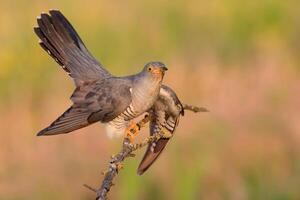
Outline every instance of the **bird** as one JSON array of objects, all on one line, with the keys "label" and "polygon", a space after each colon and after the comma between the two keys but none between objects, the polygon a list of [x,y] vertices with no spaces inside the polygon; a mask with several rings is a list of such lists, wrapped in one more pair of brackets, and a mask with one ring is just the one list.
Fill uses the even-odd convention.
[{"label": "bird", "polygon": [[147,148],[141,161],[138,167],[137,174],[142,175],[157,159],[161,154],[166,146],[170,139],[173,135],[179,122],[179,118],[184,115],[184,107],[174,91],[169,87],[163,84],[160,89],[159,95],[157,99],[154,104],[148,112],[150,120],[150,124],[149,126],[150,132],[150,136],[152,136],[162,133],[159,139],[149,143]]},{"label": "bird", "polygon": [[164,76],[167,69],[164,63],[156,61],[147,63],[139,73],[132,75],[121,77],[112,75],[101,63],[97,61],[89,51],[67,18],[58,10],[50,10],[49,13],[42,13],[38,16],[37,21],[38,26],[34,27],[34,31],[38,37],[40,46],[66,71],[73,80],[76,88],[70,98],[73,104],[60,116],[47,127],[38,132],[37,136],[45,136],[69,133],[97,122],[105,123],[108,135],[112,137],[119,136],[123,134],[132,142],[133,137],[129,130],[137,125],[132,120],[146,112],[151,108],[158,97]]}]

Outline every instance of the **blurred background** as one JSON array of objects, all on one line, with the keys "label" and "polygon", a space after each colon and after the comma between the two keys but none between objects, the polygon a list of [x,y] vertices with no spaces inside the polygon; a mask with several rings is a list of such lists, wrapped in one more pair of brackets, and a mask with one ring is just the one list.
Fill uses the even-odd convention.
[{"label": "blurred background", "polygon": [[[254,199],[289,200],[300,199],[300,78],[300,55],[300,22],[299,1],[263,0],[244,1],[234,0],[191,1],[177,0],[170,1],[162,0],[131,1],[105,0],[90,1],[76,0],[53,1],[23,0],[16,1],[0,0],[0,183],[0,199],[10,200],[37,199],[86,199],[94,199],[94,194],[81,185],[86,184],[97,187],[102,179],[101,172],[106,169],[111,155],[119,151],[122,139],[111,140],[106,137],[103,124],[96,124],[71,134],[48,137],[35,137],[37,132],[48,125],[71,104],[69,98],[74,87],[72,82],[63,70],[39,47],[37,38],[33,32],[37,16],[42,12],[54,8],[60,9],[70,20],[89,49],[113,74],[121,76],[138,72],[146,62],[156,60],[165,62],[169,69],[163,83],[172,87],[183,102],[207,107],[211,112],[198,114],[188,113],[182,118],[175,136],[157,162],[142,176],[137,176],[135,171],[143,152],[138,153],[136,157],[125,162],[125,169],[121,171],[110,194],[110,199],[166,199],[247,200]],[[140,137],[146,137],[149,130],[145,129]]]}]

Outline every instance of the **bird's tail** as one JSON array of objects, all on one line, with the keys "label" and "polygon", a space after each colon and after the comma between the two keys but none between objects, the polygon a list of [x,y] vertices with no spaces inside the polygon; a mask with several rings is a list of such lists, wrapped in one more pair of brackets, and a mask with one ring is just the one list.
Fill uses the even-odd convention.
[{"label": "bird's tail", "polygon": [[45,51],[49,53],[51,57],[69,73],[74,69],[68,69],[68,66],[66,64],[69,60],[76,59],[76,55],[79,55],[88,52],[84,44],[75,30],[70,23],[59,10],[49,10],[50,16],[46,13],[42,13],[37,19],[38,27],[34,27],[34,30],[40,40],[39,44]]},{"label": "bird's tail", "polygon": [[69,133],[69,132],[82,128],[91,124],[91,123],[88,122],[88,117],[89,117],[91,113],[80,108],[72,107],[68,109],[50,125],[46,128],[40,131],[37,135],[38,136],[45,136],[52,135]]}]

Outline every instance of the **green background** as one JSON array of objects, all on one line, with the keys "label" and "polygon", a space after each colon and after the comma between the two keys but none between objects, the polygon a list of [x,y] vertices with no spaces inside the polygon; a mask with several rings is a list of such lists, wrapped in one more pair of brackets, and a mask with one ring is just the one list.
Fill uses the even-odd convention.
[{"label": "green background", "polygon": [[[170,1],[162,0],[130,1],[106,0],[84,1],[76,0],[52,1],[22,0],[18,1],[0,0],[0,199],[12,200],[35,199],[94,199],[94,194],[81,185],[86,184],[97,187],[102,179],[101,173],[107,166],[110,155],[119,151],[122,139],[111,140],[106,137],[104,125],[97,124],[68,135],[36,138],[35,134],[50,123],[71,104],[69,98],[74,87],[71,80],[59,66],[39,47],[37,38],[33,32],[37,16],[41,13],[53,8],[60,9],[72,23],[87,46],[96,58],[113,74],[120,76],[138,72],[146,62],[158,60],[165,62],[169,69],[163,82],[172,87],[183,102],[206,107],[212,112],[198,115],[187,113],[181,120],[175,136],[167,147],[164,153],[145,175],[141,176],[136,175],[136,168],[143,153],[138,153],[136,158],[128,158],[110,193],[110,199],[179,199],[288,200],[300,199],[300,82],[299,78],[300,24],[299,1],[262,0],[242,1],[235,0],[189,1],[178,0]],[[144,129],[140,138],[146,137],[148,130]]]}]

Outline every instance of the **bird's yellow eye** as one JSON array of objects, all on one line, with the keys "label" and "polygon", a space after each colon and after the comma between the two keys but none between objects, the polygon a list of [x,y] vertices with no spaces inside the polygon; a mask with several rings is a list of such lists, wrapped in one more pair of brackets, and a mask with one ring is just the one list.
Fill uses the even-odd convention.
[{"label": "bird's yellow eye", "polygon": [[152,67],[148,67],[148,70],[149,72],[152,71]]}]

